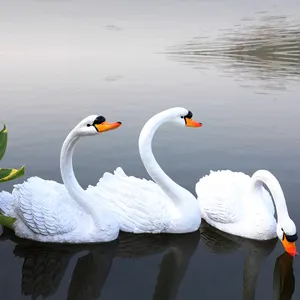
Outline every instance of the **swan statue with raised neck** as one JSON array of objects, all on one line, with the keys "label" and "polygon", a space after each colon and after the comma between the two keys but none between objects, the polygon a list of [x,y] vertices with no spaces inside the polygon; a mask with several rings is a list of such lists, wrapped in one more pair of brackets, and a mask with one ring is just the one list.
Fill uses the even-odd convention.
[{"label": "swan statue with raised neck", "polygon": [[[227,233],[246,238],[257,240],[269,240],[278,237],[285,249],[290,255],[295,256],[297,252],[295,243],[298,238],[295,224],[289,215],[284,194],[279,182],[273,174],[266,170],[258,170],[251,177],[241,172],[235,172],[228,170],[212,171],[207,175],[200,179],[196,185],[196,194],[197,194],[202,217],[207,223],[216,228]],[[264,188],[263,183],[268,187],[270,193]],[[275,218],[275,209],[276,207],[277,221]]]},{"label": "swan statue with raised neck", "polygon": [[195,197],[187,190],[175,183],[161,168],[155,159],[152,152],[152,140],[158,128],[166,123],[172,123],[184,127],[202,127],[201,123],[197,122],[192,119],[192,112],[182,107],[175,107],[163,111],[155,115],[149,119],[141,130],[138,143],[140,155],[143,163],[149,175],[154,181],[127,176],[120,167],[115,170],[114,174],[109,173],[105,173],[96,186],[89,186],[87,190],[92,195],[98,194],[100,198],[105,193],[105,200],[101,202],[110,210],[114,212],[119,222],[121,231],[136,233],[190,233],[198,230],[201,223],[201,215],[198,203]]},{"label": "swan statue with raised neck", "polygon": [[65,243],[79,243],[108,242],[116,239],[119,234],[119,227],[118,222],[113,213],[108,210],[102,205],[101,201],[93,201],[93,197],[84,190],[79,184],[74,174],[72,160],[75,145],[79,138],[85,136],[94,136],[100,133],[115,129],[121,126],[121,122],[109,123],[103,116],[91,115],[84,119],[69,133],[62,146],[60,158],[60,167],[63,184],[58,183],[54,181],[42,179],[38,177],[30,177],[22,184],[16,184],[11,194],[4,191],[0,193],[0,210],[3,215],[9,218],[13,218],[14,222],[11,227],[18,237],[44,242]]}]

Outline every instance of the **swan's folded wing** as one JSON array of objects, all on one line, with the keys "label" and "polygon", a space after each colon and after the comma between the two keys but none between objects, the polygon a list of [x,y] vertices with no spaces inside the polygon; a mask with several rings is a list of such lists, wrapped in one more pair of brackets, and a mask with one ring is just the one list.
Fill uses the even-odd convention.
[{"label": "swan's folded wing", "polygon": [[170,201],[169,200],[157,184],[152,181],[141,179],[131,176],[127,176],[121,168],[117,168],[113,174],[109,173],[105,173],[96,186],[89,186],[87,192],[91,194],[98,201],[116,214],[120,224],[120,228],[122,231],[138,233],[159,233],[169,226]]},{"label": "swan's folded wing", "polygon": [[53,181],[49,181],[36,177],[32,177],[22,184],[15,185],[15,189],[13,190],[13,194],[15,201],[15,209],[17,214],[30,229],[37,234],[48,235],[57,235],[69,232],[76,228],[76,223],[72,206],[73,199],[71,198],[63,185]]},{"label": "swan's folded wing", "polygon": [[245,211],[242,196],[244,191],[245,185],[248,186],[248,176],[242,173],[233,172],[228,170],[212,172],[209,174],[200,179],[196,185],[196,192],[203,217],[218,223],[228,224],[229,223],[237,223],[243,219]]}]

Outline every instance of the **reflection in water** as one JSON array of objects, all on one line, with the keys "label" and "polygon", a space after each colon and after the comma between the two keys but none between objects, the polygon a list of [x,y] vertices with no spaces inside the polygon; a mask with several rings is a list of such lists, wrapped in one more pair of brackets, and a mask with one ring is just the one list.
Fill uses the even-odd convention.
[{"label": "reflection in water", "polygon": [[[242,247],[249,249],[245,259],[244,270],[243,295],[243,300],[255,300],[255,292],[257,279],[259,275],[260,269],[264,261],[271,253],[274,250],[277,243],[277,238],[267,241],[258,241],[245,239],[222,232],[212,227],[203,221],[200,229],[201,235],[201,239],[210,250],[216,253],[224,253],[233,252]],[[281,300],[286,299],[284,300],[290,299],[294,291],[293,258],[285,252],[277,258],[275,266],[274,277],[274,299]],[[290,298],[283,298],[282,294],[289,295]]]},{"label": "reflection in water", "polygon": [[[243,19],[239,24],[228,30],[220,30],[220,35],[216,38],[212,40],[207,37],[198,37],[184,45],[173,47],[168,52],[170,58],[187,63],[202,69],[209,66],[217,67],[221,69],[229,76],[236,76],[237,79],[245,81],[245,79],[257,81],[261,88],[270,90],[286,88],[286,83],[291,80],[299,81],[300,69],[300,24],[299,20],[294,21],[286,16],[270,16],[264,12],[252,18]],[[247,86],[243,82],[242,86]]]},{"label": "reflection in water", "polygon": [[69,286],[67,300],[79,300],[84,299],[88,300],[97,299],[100,297],[102,289],[110,272],[114,257],[115,257],[117,243],[114,242],[109,245],[102,245],[89,250],[89,253],[79,258],[74,269],[71,281]]},{"label": "reflection in water", "polygon": [[45,298],[55,294],[60,284],[71,259],[75,255],[83,251],[89,251],[86,255],[81,256],[77,261],[75,266],[69,288],[67,299],[84,299],[88,300],[92,299],[96,299],[100,296],[102,288],[109,274],[117,245],[116,241],[98,246],[79,246],[43,244],[27,241],[23,242],[20,239],[13,252],[16,256],[24,258],[22,270],[22,293],[27,296],[31,294],[31,299]]},{"label": "reflection in water", "polygon": [[78,299],[90,300],[99,299],[103,287],[110,272],[114,257],[129,258],[135,258],[135,259],[149,255],[165,252],[162,259],[153,297],[154,300],[172,300],[176,299],[177,292],[181,282],[188,267],[190,259],[198,245],[200,238],[199,231],[192,234],[182,235],[145,235],[121,234],[119,240],[111,243],[98,245],[58,245],[44,244],[18,239],[11,233],[7,237],[18,242],[13,252],[16,256],[24,258],[22,273],[22,293],[25,295],[31,295],[32,299],[36,299],[41,296],[44,298],[54,294],[57,290],[70,261],[71,257],[83,251],[88,251],[88,253],[81,256],[77,261],[72,276],[68,291],[67,299],[77,300]]},{"label": "reflection in water", "polygon": [[294,258],[287,253],[285,252],[277,258],[276,263],[274,269],[274,279],[273,284],[274,296],[274,300],[291,300],[295,289],[295,279],[293,271],[293,262]]},{"label": "reflection in water", "polygon": [[[31,299],[46,298],[56,293],[71,259],[77,254],[84,253],[77,259],[70,282],[66,299],[81,299],[90,300],[99,299],[103,288],[110,272],[115,257],[138,259],[146,256],[165,252],[161,261],[152,300],[176,300],[178,289],[189,265],[189,261],[198,246],[200,237],[208,248],[215,253],[226,253],[235,251],[241,247],[246,246],[248,251],[245,261],[244,269],[243,300],[255,300],[255,294],[256,282],[263,262],[275,248],[278,239],[262,242],[243,239],[217,230],[203,221],[199,231],[191,234],[181,235],[136,235],[125,233],[121,233],[119,240],[111,243],[95,245],[61,245],[43,244],[19,239],[6,230],[7,237],[17,243],[14,250],[16,256],[24,258],[22,273],[22,294],[31,295]],[[277,258],[274,270],[274,300],[290,300],[294,291],[293,258],[285,252]]]}]

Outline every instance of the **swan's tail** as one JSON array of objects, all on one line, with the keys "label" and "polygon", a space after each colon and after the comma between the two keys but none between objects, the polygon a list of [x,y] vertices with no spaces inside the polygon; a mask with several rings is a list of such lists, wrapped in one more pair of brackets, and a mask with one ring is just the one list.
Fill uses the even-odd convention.
[{"label": "swan's tail", "polygon": [[5,215],[9,215],[12,210],[13,202],[13,198],[12,194],[5,191],[1,191],[3,192],[0,192],[0,213]]},{"label": "swan's tail", "polygon": [[0,225],[10,228],[12,228],[13,223],[17,220],[16,219],[11,217],[9,217],[11,210],[12,212],[13,202],[13,195],[5,191],[2,192],[0,192]]}]

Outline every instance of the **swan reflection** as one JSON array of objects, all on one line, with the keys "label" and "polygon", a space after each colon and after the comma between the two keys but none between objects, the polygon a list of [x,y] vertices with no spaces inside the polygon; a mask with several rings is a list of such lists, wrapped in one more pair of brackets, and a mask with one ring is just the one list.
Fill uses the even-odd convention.
[{"label": "swan reflection", "polygon": [[[22,295],[31,296],[31,299],[47,298],[56,294],[60,286],[69,281],[69,284],[64,299],[77,300],[81,299],[88,300],[100,299],[103,290],[113,266],[114,259],[138,259],[152,255],[162,254],[155,285],[151,296],[153,300],[173,300],[178,299],[178,290],[189,266],[190,260],[198,246],[206,246],[211,251],[222,254],[236,251],[242,247],[247,247],[247,253],[244,264],[243,287],[243,300],[254,300],[257,281],[263,261],[273,252],[278,239],[262,242],[248,240],[227,234],[216,229],[203,222],[199,231],[191,234],[181,235],[136,235],[122,232],[118,240],[106,244],[90,245],[64,245],[44,244],[18,239],[12,233],[5,236],[15,243],[14,255],[23,259],[22,274]],[[293,258],[285,252],[277,258],[274,267],[274,280],[273,299],[280,300],[290,300],[294,292],[295,282],[293,271]],[[200,237],[203,243],[199,245]],[[67,270],[71,270],[71,276]],[[68,279],[62,282],[64,277]]]},{"label": "swan reflection", "polygon": [[[246,247],[247,251],[244,263],[243,284],[243,300],[255,300],[256,285],[260,270],[267,257],[272,253],[276,246],[278,238],[266,241],[260,241],[245,239],[222,232],[212,227],[205,222],[203,222],[200,229],[201,235],[201,239],[210,250],[215,253],[228,253],[236,251],[242,247]],[[285,252],[276,259],[274,270],[273,285],[274,285],[273,300],[290,300],[294,291],[293,257]],[[284,298],[287,294],[290,298]]]},{"label": "swan reflection", "polygon": [[289,254],[285,252],[277,258],[274,269],[274,277],[273,286],[274,296],[274,300],[291,300],[295,289],[295,279],[293,271],[293,262],[294,258],[292,256],[288,255]]},{"label": "swan reflection", "polygon": [[112,267],[114,258],[116,257],[125,259],[131,258],[138,259],[146,256],[163,253],[152,298],[156,300],[167,300],[176,299],[178,289],[188,267],[190,259],[197,247],[200,239],[200,232],[183,235],[135,235],[126,233],[122,233],[117,241],[111,243],[94,245],[62,245],[44,244],[18,239],[12,234],[9,238],[17,243],[14,250],[15,255],[24,259],[22,270],[22,293],[27,296],[31,294],[31,299],[46,298],[55,294],[62,282],[62,279],[69,265],[71,258],[77,258],[68,289],[66,299],[78,300],[81,299],[87,300],[100,299],[101,293]]}]

